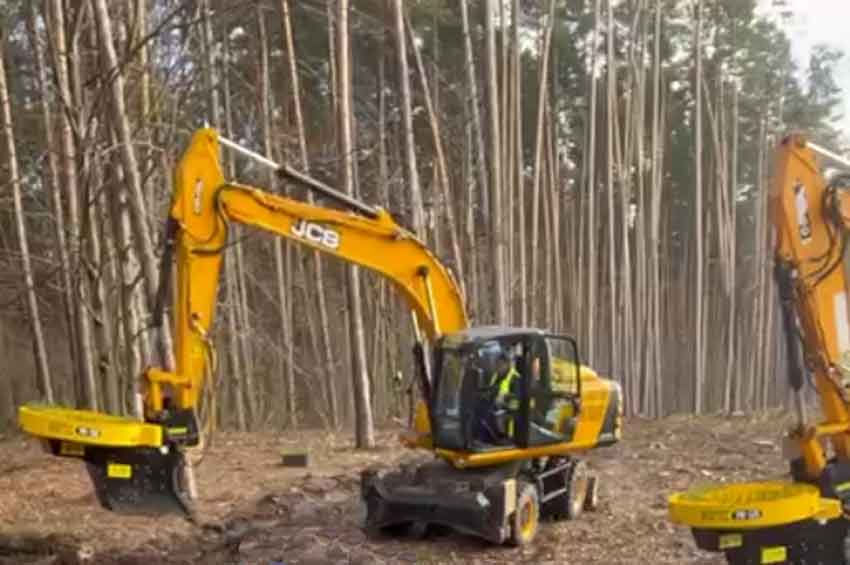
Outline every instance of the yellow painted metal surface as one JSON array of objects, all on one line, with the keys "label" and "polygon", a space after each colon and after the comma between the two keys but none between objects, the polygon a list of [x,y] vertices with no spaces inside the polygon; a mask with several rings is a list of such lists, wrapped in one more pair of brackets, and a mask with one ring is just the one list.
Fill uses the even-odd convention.
[{"label": "yellow painted metal surface", "polygon": [[787,548],[784,546],[774,546],[772,547],[768,547],[762,548],[760,559],[762,565],[785,563],[787,559]]},{"label": "yellow painted metal surface", "polygon": [[131,465],[126,464],[114,463],[109,463],[107,466],[107,476],[111,478],[128,479],[132,478],[132,469]]},{"label": "yellow painted metal surface", "polygon": [[[830,439],[839,458],[850,458],[850,436],[847,432],[850,421],[850,411],[842,395],[847,393],[839,368],[844,357],[850,353],[850,332],[848,328],[847,281],[841,263],[841,232],[847,229],[848,216],[843,213],[850,203],[845,195],[838,195],[839,218],[834,214],[831,199],[815,153],[806,146],[806,139],[800,135],[790,135],[777,147],[774,180],[770,195],[772,218],[777,234],[776,249],[777,259],[791,264],[798,272],[795,307],[802,326],[802,336],[825,419],[824,426],[838,425]],[[826,463],[823,447],[811,433],[798,433],[798,438],[808,474],[817,478]]]},{"label": "yellow painted metal surface", "polygon": [[729,534],[721,535],[718,539],[718,548],[722,550],[737,548],[743,546],[743,535],[739,533],[731,533]]},{"label": "yellow painted metal surface", "polygon": [[[18,422],[23,431],[38,438],[59,440],[73,444],[115,447],[158,447],[162,445],[162,430],[160,426],[92,411],[33,405],[24,405],[18,409]],[[62,449],[75,450],[69,446]]]},{"label": "yellow painted metal surface", "polygon": [[669,499],[670,518],[674,522],[698,528],[741,530],[755,529],[792,523],[811,518],[834,519],[842,514],[838,500],[821,498],[819,490],[812,485],[782,481],[763,482],[714,485],[671,495]]}]

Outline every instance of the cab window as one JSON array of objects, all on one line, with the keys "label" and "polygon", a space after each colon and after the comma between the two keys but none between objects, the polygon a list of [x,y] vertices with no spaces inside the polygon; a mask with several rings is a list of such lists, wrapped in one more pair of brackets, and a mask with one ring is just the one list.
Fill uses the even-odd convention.
[{"label": "cab window", "polygon": [[531,347],[528,368],[528,442],[531,446],[557,443],[570,441],[574,432],[576,418],[577,398],[579,389],[578,358],[574,341],[567,338],[548,336]]}]

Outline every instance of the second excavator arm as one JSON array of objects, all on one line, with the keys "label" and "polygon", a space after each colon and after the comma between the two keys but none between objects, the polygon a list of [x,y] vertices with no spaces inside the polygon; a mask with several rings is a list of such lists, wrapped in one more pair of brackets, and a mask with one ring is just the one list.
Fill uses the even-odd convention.
[{"label": "second excavator arm", "polygon": [[[793,134],[783,139],[776,150],[773,184],[770,194],[770,217],[774,230],[774,273],[781,308],[789,382],[793,395],[797,421],[786,437],[785,454],[791,461],[791,481],[767,481],[696,488],[670,496],[670,511],[673,521],[690,526],[699,548],[725,552],[729,563],[845,563],[844,546],[850,512],[850,337],[848,286],[844,262],[850,230],[850,178],[846,173],[833,176],[829,181],[822,172],[818,156],[850,170],[850,163],[806,140],[803,135]],[[803,393],[807,382],[816,390],[823,419],[813,422]]]}]

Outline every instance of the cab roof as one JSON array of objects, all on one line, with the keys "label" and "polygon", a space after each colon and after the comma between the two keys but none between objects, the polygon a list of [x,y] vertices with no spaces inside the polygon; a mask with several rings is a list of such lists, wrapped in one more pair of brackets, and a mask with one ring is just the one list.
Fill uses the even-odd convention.
[{"label": "cab roof", "polygon": [[490,325],[470,328],[446,335],[444,339],[453,344],[457,344],[501,338],[511,338],[532,335],[543,336],[546,332],[537,328],[516,327],[506,326]]}]

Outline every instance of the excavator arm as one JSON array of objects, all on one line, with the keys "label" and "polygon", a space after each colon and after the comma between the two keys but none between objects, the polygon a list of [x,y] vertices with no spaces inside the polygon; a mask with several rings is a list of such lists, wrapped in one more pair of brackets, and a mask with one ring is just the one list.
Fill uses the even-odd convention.
[{"label": "excavator arm", "polygon": [[[850,177],[841,173],[829,181],[823,176],[818,156],[849,170],[850,163],[805,139],[803,135],[793,134],[782,140],[776,150],[774,176],[770,196],[770,216],[774,230],[774,274],[782,314],[789,384],[793,394],[796,423],[785,438],[785,454],[791,461],[791,481],[771,481],[701,487],[670,496],[669,507],[672,521],[691,526],[698,548],[725,552],[728,563],[814,563],[845,564],[844,541],[847,534],[847,513],[850,508],[850,322],[844,260],[850,229]],[[811,422],[803,393],[808,383],[817,391],[822,421]]]},{"label": "excavator arm", "polygon": [[[146,398],[147,409],[155,413],[162,410],[162,388],[167,385],[176,391],[175,402],[180,409],[191,409],[196,405],[206,366],[207,335],[212,324],[223,249],[227,245],[229,226],[234,222],[274,234],[376,272],[390,280],[406,300],[414,314],[418,327],[429,340],[465,328],[467,323],[463,300],[454,278],[444,265],[410,232],[397,224],[386,211],[356,203],[359,214],[319,206],[269,193],[256,188],[225,181],[219,161],[219,139],[212,129],[204,129],[196,133],[176,172],[175,192],[169,220],[176,225],[177,298],[175,315],[176,367],[174,372],[157,369],[148,370],[146,377],[149,388]],[[347,197],[308,178],[305,183],[343,201],[352,202]],[[282,173],[300,178],[297,173],[281,168]]]},{"label": "excavator arm", "polygon": [[[794,135],[784,139],[777,152],[776,179],[771,196],[773,220],[776,230],[775,274],[783,313],[783,323],[789,354],[789,383],[794,393],[798,424],[790,435],[799,448],[796,473],[803,479],[818,479],[827,467],[827,458],[822,440],[828,441],[838,460],[850,461],[850,416],[848,391],[850,368],[846,366],[850,352],[850,325],[848,321],[848,287],[843,262],[850,226],[850,196],[845,175],[828,184],[820,171],[815,152],[802,136]],[[810,374],[820,402],[824,422],[814,425],[809,423],[801,393],[804,385],[806,373]]]},{"label": "excavator arm", "polygon": [[[357,211],[341,211],[283,197],[255,188],[225,181],[219,158],[221,142],[241,151],[251,153],[220,137],[211,128],[197,131],[176,170],[175,189],[167,225],[161,286],[155,319],[161,320],[173,256],[177,266],[174,324],[175,368],[149,367],[144,374],[144,421],[135,420],[89,411],[28,404],[19,408],[19,424],[25,432],[42,439],[51,454],[84,458],[101,504],[112,510],[133,513],[185,512],[189,509],[192,490],[183,449],[198,444],[200,432],[195,414],[214,358],[210,334],[214,318],[219,278],[230,225],[236,223],[268,232],[378,273],[393,282],[412,310],[418,340],[431,339],[466,328],[467,322],[462,296],[451,272],[410,232],[397,224],[387,212],[361,203],[287,167],[280,167],[257,155],[250,154],[287,176]],[[414,438],[407,445],[429,445],[427,402],[419,402]],[[428,375],[422,374],[423,396],[428,397]]]}]

